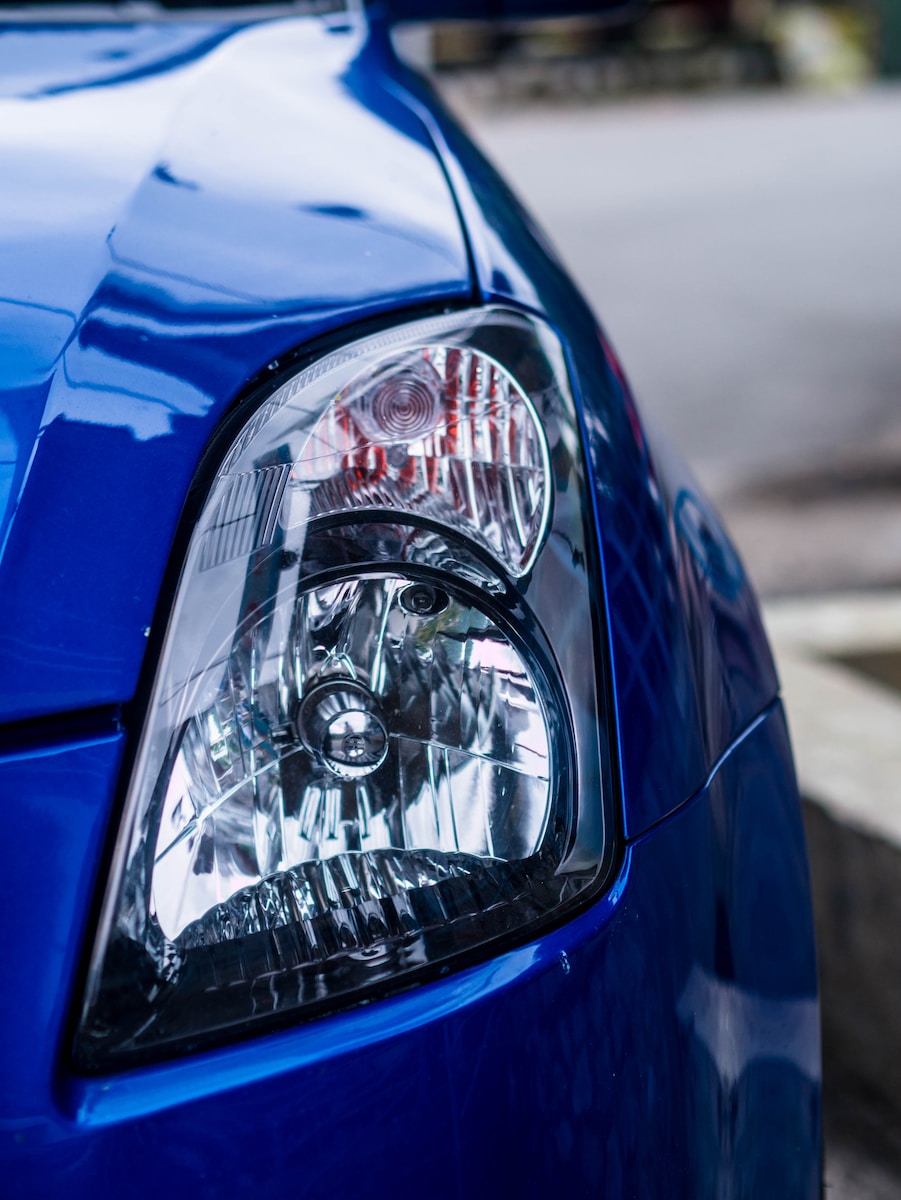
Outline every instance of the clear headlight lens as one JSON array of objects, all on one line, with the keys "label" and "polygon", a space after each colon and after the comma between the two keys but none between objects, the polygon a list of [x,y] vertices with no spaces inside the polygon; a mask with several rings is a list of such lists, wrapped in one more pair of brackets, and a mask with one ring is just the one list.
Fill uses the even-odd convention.
[{"label": "clear headlight lens", "polygon": [[353,1001],[537,925],[596,883],[607,860],[588,537],[575,415],[559,344],[541,323],[501,310],[483,310],[410,325],[355,344],[300,371],[252,413],[226,450],[190,540],[135,766],[88,977],[74,1055],[81,1066],[94,1069],[200,1043],[233,1028]]}]

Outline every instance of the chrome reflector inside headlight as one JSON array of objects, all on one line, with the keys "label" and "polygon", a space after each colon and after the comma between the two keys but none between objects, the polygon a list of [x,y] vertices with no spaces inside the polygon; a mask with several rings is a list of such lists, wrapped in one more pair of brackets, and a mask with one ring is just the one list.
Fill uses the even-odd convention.
[{"label": "chrome reflector inside headlight", "polygon": [[230,1029],[317,1011],[402,984],[557,916],[597,882],[610,854],[604,835],[603,754],[584,486],[575,415],[559,344],[542,324],[517,314],[490,309],[413,324],[363,341],[312,363],[253,409],[225,450],[190,539],[136,761],[87,981],[75,1056],[89,1070],[201,1043]]},{"label": "chrome reflector inside headlight", "polygon": [[[315,934],[308,922],[328,915],[340,891],[352,890],[363,901],[390,897],[372,852],[419,850],[437,851],[434,883],[451,866],[466,875],[468,859],[523,859],[536,852],[548,817],[550,740],[538,689],[519,651],[475,602],[425,582],[380,573],[329,584],[298,594],[288,645],[269,652],[266,618],[253,617],[227,662],[220,687],[209,707],[189,718],[168,774],[153,858],[150,902],[164,936],[179,945],[205,945],[297,921],[307,954],[315,957]],[[339,941],[351,947],[370,943],[371,912],[358,922],[350,903]]]}]

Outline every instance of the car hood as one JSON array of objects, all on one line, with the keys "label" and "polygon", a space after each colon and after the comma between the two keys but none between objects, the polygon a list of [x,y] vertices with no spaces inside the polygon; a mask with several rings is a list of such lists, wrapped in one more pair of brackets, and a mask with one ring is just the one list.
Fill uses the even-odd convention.
[{"label": "car hood", "polygon": [[181,509],[200,456],[219,420],[238,394],[285,353],[331,330],[380,313],[465,298],[472,292],[466,244],[446,180],[424,127],[391,91],[384,64],[360,21],[304,18],[244,25],[169,22],[99,27],[0,28],[0,381],[0,722],[123,703],[134,695]]}]

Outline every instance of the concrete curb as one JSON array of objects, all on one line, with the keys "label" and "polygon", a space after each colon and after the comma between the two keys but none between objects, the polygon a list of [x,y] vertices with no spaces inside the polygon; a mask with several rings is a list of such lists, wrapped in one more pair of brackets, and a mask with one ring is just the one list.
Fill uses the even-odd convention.
[{"label": "concrete curb", "polygon": [[901,1117],[901,721],[901,693],[869,679],[840,661],[847,655],[901,651],[901,592],[771,602],[765,615],[778,662],[804,802],[813,888],[822,992],[823,1045],[827,1073],[867,1095],[895,1119]]}]

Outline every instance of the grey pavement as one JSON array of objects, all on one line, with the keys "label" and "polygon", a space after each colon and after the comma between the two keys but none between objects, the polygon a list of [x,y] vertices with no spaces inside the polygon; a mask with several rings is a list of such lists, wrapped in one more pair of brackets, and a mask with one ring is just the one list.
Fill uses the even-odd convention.
[{"label": "grey pavement", "polygon": [[[871,1095],[843,1071],[880,1056],[879,1027],[866,1022],[889,1002],[879,973],[898,976],[897,1011],[901,1012],[901,961],[895,950],[895,907],[901,922],[901,803],[897,798],[901,696],[857,669],[875,654],[901,678],[901,592],[870,591],[901,586],[901,91],[884,87],[849,95],[764,94],[501,109],[449,80],[444,93],[546,229],[604,323],[624,362],[643,411],[681,447],[722,509],[768,605],[805,794],[818,914],[839,905],[843,919],[820,926],[827,1050],[836,1063],[827,1069],[826,1196],[848,1200],[901,1198],[901,1106],[890,1093]],[[880,1018],[894,1032],[894,1009]]]},{"label": "grey pavement", "polygon": [[827,1194],[868,1200],[901,1194],[901,1022],[901,961],[896,934],[901,922],[901,798],[897,783],[901,770],[901,591],[884,590],[769,601],[764,612],[778,661],[805,808],[817,929],[822,997],[823,1042],[827,1084]]},{"label": "grey pavement", "polygon": [[683,448],[712,492],[725,495],[740,485],[792,473],[901,439],[901,89],[887,88],[840,96],[773,93],[723,98],[672,98],[586,106],[533,106],[507,111],[481,108],[451,83],[444,92],[546,229],[596,309],[619,351],[643,409]]}]

